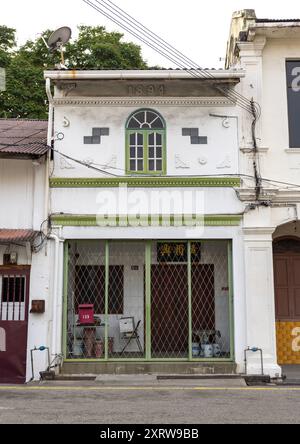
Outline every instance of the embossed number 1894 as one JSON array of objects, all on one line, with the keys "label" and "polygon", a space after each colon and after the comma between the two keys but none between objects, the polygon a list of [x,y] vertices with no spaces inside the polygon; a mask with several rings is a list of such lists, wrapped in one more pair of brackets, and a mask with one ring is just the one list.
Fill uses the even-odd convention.
[{"label": "embossed number 1894", "polygon": [[128,88],[128,92],[129,96],[134,96],[132,97],[141,96],[164,96],[165,94],[165,86],[163,85],[155,85],[151,84],[145,85],[139,84],[141,85],[130,85]]}]

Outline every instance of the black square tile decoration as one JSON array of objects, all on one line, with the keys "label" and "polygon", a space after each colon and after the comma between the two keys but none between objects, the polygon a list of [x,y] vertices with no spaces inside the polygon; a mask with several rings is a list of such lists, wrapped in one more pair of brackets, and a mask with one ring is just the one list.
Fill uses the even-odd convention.
[{"label": "black square tile decoration", "polygon": [[92,136],[84,136],[84,144],[101,144],[101,137],[104,136],[109,136],[110,132],[110,129],[108,128],[93,128],[92,131]]},{"label": "black square tile decoration", "polygon": [[93,136],[101,136],[101,128],[93,128],[92,132]]},{"label": "black square tile decoration", "polygon": [[191,128],[183,128],[182,131],[182,136],[191,136]]},{"label": "black square tile decoration", "polygon": [[110,132],[110,129],[108,128],[102,128],[100,129],[101,131],[101,136],[109,136]]},{"label": "black square tile decoration", "polygon": [[207,144],[208,144],[208,138],[205,136],[199,136],[199,129],[197,128],[182,128],[182,136],[186,136],[190,137],[191,143],[192,145]]},{"label": "black square tile decoration", "polygon": [[199,136],[199,132],[198,128],[191,128],[190,133],[191,137],[197,137]]}]

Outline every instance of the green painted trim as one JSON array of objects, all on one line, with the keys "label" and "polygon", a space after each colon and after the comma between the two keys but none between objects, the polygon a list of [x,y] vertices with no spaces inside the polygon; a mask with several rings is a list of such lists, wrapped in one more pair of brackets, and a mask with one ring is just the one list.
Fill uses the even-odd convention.
[{"label": "green painted trim", "polygon": [[[141,358],[138,359],[135,358],[131,359],[109,359],[109,363],[149,363],[163,363],[167,362],[174,363],[187,364],[192,362],[187,358],[179,358],[177,359],[173,358],[157,359],[153,358],[149,360]],[[221,358],[219,359],[213,358],[211,359],[193,359],[192,363],[216,363],[214,364],[223,363],[234,363],[234,360]],[[107,362],[103,359],[65,359],[64,362],[67,363],[100,363],[107,364]]]},{"label": "green painted trim", "polygon": [[108,340],[109,332],[108,328],[109,316],[109,264],[109,252],[110,254],[109,247],[109,241],[105,241],[105,360],[106,362],[109,358],[109,338]]},{"label": "green painted trim", "polygon": [[145,297],[146,311],[145,309],[146,317],[146,359],[151,360],[151,344],[152,346],[151,339],[151,273],[152,251],[152,241],[147,241],[145,251],[145,262],[146,266],[145,275],[146,282],[145,283],[145,289],[146,293]]},{"label": "green painted trim", "polygon": [[[126,130],[126,174],[134,177],[135,176],[147,175],[150,176],[165,176],[167,172],[166,147],[167,141],[166,130],[157,130],[153,129],[151,130]],[[148,136],[153,133],[161,134],[163,139],[162,148],[162,171],[149,171],[149,158],[148,156],[149,152],[148,148],[149,144],[148,143],[149,139]],[[144,137],[143,144],[143,171],[131,171],[130,166],[130,136],[137,133],[142,133]]]},{"label": "green painted trim", "polygon": [[62,319],[63,325],[62,348],[63,352],[63,356],[66,357],[67,355],[67,327],[68,305],[68,279],[69,257],[69,243],[65,242],[64,246],[64,250],[63,281],[63,321]]},{"label": "green painted trim", "polygon": [[[53,225],[61,226],[84,227],[94,227],[101,226],[97,224],[97,215],[74,215],[62,214],[52,216],[51,219]],[[204,226],[239,226],[242,220],[243,215],[205,215],[204,218]],[[109,217],[110,225],[126,227],[131,226],[128,222],[128,218],[122,219],[118,217],[116,218]],[[149,226],[151,229],[151,220],[152,216],[140,216],[140,226]],[[157,217],[158,221],[158,226],[166,226],[162,216],[153,216],[153,219]],[[175,220],[174,216],[170,216],[171,226],[175,225]]]},{"label": "green painted trim", "polygon": [[191,243],[189,240],[188,245],[188,306],[189,326],[189,360],[191,361],[193,360],[192,343],[192,331],[193,327],[192,322],[192,272],[191,251]]},{"label": "green painted trim", "polygon": [[234,300],[233,277],[233,260],[232,241],[228,241],[228,273],[229,295],[229,317],[230,327],[229,325],[230,331],[230,351],[231,359],[234,360],[235,358],[235,346],[234,333],[235,335],[234,326]]},{"label": "green painted trim", "polygon": [[110,178],[50,178],[50,188],[118,188],[119,186],[126,185],[131,188],[163,188],[168,187],[172,188],[201,187],[208,188],[212,187],[229,188],[241,186],[241,179],[237,177],[184,177],[180,178],[168,177],[126,177]]},{"label": "green painted trim", "polygon": [[[158,115],[162,120],[164,125],[164,128],[162,129],[166,129],[166,121],[162,115],[162,114],[155,110],[156,109],[150,108],[140,108],[131,113],[127,120],[126,121],[125,128],[126,130],[129,129],[128,126],[131,119],[134,115],[140,112],[147,111],[153,112],[153,113]],[[138,127],[137,129],[139,129]]]}]

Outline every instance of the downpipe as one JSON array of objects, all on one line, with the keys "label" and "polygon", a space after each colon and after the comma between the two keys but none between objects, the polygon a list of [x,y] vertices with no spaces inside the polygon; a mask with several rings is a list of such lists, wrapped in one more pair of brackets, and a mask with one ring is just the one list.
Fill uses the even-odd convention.
[{"label": "downpipe", "polygon": [[[49,148],[52,147],[53,137],[53,132],[54,112],[54,108],[53,99],[51,91],[51,80],[48,78],[46,78],[46,93],[48,98],[49,104],[48,130],[47,135],[47,145]],[[49,200],[50,190],[49,185],[50,163],[50,154],[51,150],[49,149],[46,159],[45,186],[45,199],[44,216],[44,220],[48,220]]]},{"label": "downpipe", "polygon": [[56,356],[61,352],[58,349],[58,333],[61,333],[61,326],[59,329],[59,320],[62,314],[62,278],[60,278],[60,267],[61,263],[60,259],[62,255],[60,254],[63,249],[64,240],[54,234],[52,234],[47,237],[53,240],[55,244],[54,251],[54,261],[53,290],[52,316],[51,355]]}]

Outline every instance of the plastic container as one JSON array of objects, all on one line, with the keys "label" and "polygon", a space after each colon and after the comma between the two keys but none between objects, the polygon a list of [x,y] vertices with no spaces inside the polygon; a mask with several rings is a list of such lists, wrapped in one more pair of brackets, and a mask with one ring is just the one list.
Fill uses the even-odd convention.
[{"label": "plastic container", "polygon": [[192,346],[192,354],[193,358],[196,358],[200,356],[200,344],[198,343],[193,343]]},{"label": "plastic container", "polygon": [[214,357],[214,349],[213,345],[203,345],[202,348],[203,348],[204,356],[205,358],[210,359]]},{"label": "plastic container", "polygon": [[95,351],[95,357],[99,359],[103,357],[104,355],[104,345],[103,341],[96,341],[95,344],[94,349],[95,347],[94,353]]},{"label": "plastic container", "polygon": [[221,355],[221,349],[219,344],[214,344],[213,347],[213,351],[214,357],[220,357]]},{"label": "plastic container", "polygon": [[82,357],[83,353],[83,341],[75,341],[73,347],[73,356],[78,358]]}]

